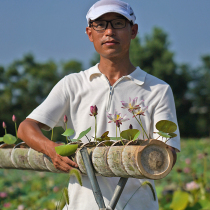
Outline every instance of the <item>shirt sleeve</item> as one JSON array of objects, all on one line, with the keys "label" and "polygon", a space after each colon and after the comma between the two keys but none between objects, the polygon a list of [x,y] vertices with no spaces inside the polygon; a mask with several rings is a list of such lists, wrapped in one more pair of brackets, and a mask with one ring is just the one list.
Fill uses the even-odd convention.
[{"label": "shirt sleeve", "polygon": [[[180,151],[180,136],[179,129],[177,121],[176,112],[173,94],[171,89],[170,86],[166,86],[168,87],[163,92],[162,96],[157,105],[155,108],[153,118],[153,125],[152,130],[150,133],[151,136],[153,136],[153,138],[157,138],[159,136],[158,134],[154,134],[153,132],[157,132],[156,126],[155,126],[158,121],[163,120],[168,120],[173,122],[177,125],[177,129],[174,133],[178,134],[177,135],[177,137],[172,138],[166,142],[169,145],[175,148],[176,148],[177,151]],[[162,136],[157,139],[162,140]],[[165,139],[164,137],[163,142]]]},{"label": "shirt sleeve", "polygon": [[48,126],[50,128],[45,130],[49,130],[55,127],[61,126],[64,127],[63,116],[68,113],[64,113],[68,111],[69,110],[66,110],[69,105],[68,94],[66,94],[65,81],[65,77],[57,83],[51,91],[47,98],[34,110],[32,112],[27,118],[33,119],[42,123]]}]

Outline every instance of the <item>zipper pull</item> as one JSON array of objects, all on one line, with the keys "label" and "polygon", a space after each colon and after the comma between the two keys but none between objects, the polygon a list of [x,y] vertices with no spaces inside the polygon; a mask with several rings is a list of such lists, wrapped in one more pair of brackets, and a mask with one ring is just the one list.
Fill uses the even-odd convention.
[{"label": "zipper pull", "polygon": [[112,93],[112,86],[110,86],[110,96]]}]

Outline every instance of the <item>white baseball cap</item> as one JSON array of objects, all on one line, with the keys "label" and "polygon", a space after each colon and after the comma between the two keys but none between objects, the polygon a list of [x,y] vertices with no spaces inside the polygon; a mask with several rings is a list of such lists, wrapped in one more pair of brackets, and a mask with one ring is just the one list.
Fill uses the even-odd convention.
[{"label": "white baseball cap", "polygon": [[117,13],[122,15],[134,24],[136,19],[136,18],[132,9],[129,4],[119,0],[99,0],[101,1],[97,1],[89,10],[86,16],[88,26],[90,21],[90,20],[94,20],[103,15],[104,14],[111,12]]}]

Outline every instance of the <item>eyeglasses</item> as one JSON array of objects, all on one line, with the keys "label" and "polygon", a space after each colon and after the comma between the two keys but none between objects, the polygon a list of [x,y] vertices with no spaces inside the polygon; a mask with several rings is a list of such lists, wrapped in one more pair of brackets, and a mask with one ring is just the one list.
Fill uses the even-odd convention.
[{"label": "eyeglasses", "polygon": [[98,20],[90,22],[90,27],[93,27],[94,30],[99,31],[106,30],[106,29],[108,25],[108,23],[110,23],[112,27],[112,28],[117,29],[121,29],[125,27],[126,25],[126,21],[128,20],[121,18],[120,19],[116,19],[108,21],[106,20]]}]

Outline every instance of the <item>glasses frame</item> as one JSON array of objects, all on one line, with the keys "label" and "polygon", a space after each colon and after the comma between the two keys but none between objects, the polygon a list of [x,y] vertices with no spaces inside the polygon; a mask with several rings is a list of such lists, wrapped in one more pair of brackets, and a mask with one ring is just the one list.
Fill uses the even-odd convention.
[{"label": "glasses frame", "polygon": [[[125,18],[117,18],[109,21],[107,20],[101,20],[102,21],[105,21],[106,23],[106,25],[104,29],[98,30],[94,28],[93,23],[97,20],[91,21],[90,20],[89,27],[91,27],[96,31],[103,31],[107,29],[109,23],[110,23],[113,29],[122,29],[126,27],[126,25],[127,19]],[[112,21],[117,20],[119,19],[121,19],[125,20],[125,26],[121,28],[114,28],[112,22]],[[100,20],[99,21],[98,19],[99,22]]]}]

